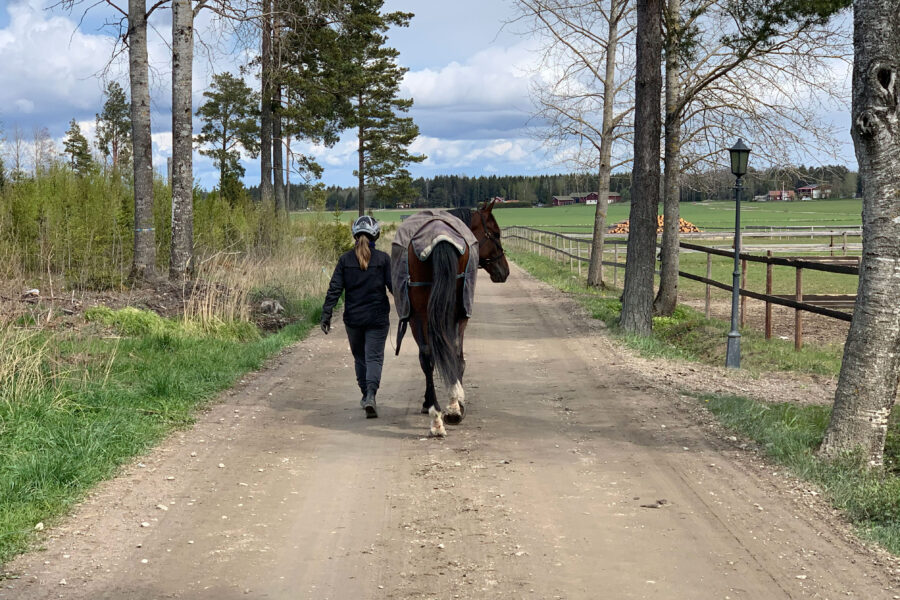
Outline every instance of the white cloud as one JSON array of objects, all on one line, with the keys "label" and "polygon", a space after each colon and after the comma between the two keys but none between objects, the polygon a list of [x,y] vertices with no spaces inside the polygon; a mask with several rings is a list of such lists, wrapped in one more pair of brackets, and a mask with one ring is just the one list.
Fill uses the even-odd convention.
[{"label": "white cloud", "polygon": [[[68,110],[70,119],[75,112],[94,109],[101,89],[95,76],[102,70],[109,58],[112,45],[110,37],[100,35],[87,35],[76,30],[76,23],[67,18],[52,15],[44,10],[44,2],[37,0],[14,0],[6,6],[10,21],[0,32],[0,54],[3,58],[3,68],[0,72],[0,106],[12,107],[12,111],[2,115],[7,122],[28,116],[29,123],[37,123],[36,119],[57,118],[63,109]],[[40,125],[51,125],[45,121]]]},{"label": "white cloud", "polygon": [[463,64],[454,61],[439,69],[425,69],[407,72],[401,88],[402,93],[414,98],[416,106],[423,108],[506,108],[514,107],[525,108],[529,106],[528,87],[535,64],[535,56],[530,49],[530,43],[524,42],[508,48],[494,47],[477,52]]}]

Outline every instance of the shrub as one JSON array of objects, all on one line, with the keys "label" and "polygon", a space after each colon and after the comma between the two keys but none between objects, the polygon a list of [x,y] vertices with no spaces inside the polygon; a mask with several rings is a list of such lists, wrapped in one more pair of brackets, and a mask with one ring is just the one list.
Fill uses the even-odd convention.
[{"label": "shrub", "polygon": [[114,310],[104,306],[99,306],[88,309],[85,313],[86,321],[98,322],[115,329],[122,335],[135,336],[162,332],[168,329],[172,329],[172,325],[154,312],[130,307]]}]

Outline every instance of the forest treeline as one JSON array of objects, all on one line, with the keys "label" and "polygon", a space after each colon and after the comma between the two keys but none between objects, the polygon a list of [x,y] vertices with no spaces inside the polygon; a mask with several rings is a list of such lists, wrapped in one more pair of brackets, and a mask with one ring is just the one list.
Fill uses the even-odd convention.
[{"label": "forest treeline", "polygon": [[[473,177],[462,175],[441,175],[430,178],[417,178],[411,182],[415,192],[412,199],[370,198],[368,204],[377,208],[391,208],[408,203],[417,208],[460,207],[472,207],[491,198],[500,197],[533,205],[551,203],[552,196],[597,191],[597,176],[581,173],[530,175],[497,175]],[[800,187],[817,184],[831,187],[831,198],[852,198],[859,194],[861,184],[857,173],[842,165],[804,166],[751,172],[746,176],[743,199],[748,200],[773,190],[795,190]],[[291,210],[314,210],[324,195],[324,205],[318,208],[329,210],[354,210],[358,203],[357,187],[295,185],[290,189],[289,206]],[[732,200],[734,179],[729,171],[685,175],[680,201]],[[631,201],[631,172],[611,174],[609,192],[620,194],[623,201]],[[258,185],[249,189],[251,197],[258,199],[260,194]]]}]

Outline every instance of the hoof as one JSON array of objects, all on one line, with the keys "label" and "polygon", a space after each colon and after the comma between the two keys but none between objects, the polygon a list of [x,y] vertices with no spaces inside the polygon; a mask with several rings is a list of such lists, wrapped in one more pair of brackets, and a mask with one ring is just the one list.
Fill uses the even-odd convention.
[{"label": "hoof", "polygon": [[437,410],[434,406],[429,408],[429,413],[432,419],[430,430],[431,437],[442,437],[446,436],[446,433],[441,412]]},{"label": "hoof", "polygon": [[460,424],[463,420],[466,412],[465,405],[462,401],[458,403],[459,408],[459,412],[448,412],[444,414],[444,419],[447,424],[456,425]]}]

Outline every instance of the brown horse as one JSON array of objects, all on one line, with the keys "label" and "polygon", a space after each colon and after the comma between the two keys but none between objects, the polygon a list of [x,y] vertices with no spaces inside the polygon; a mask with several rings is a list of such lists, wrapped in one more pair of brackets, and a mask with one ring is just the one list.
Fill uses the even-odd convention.
[{"label": "brown horse", "polygon": [[[419,349],[419,360],[426,379],[426,389],[422,412],[431,415],[431,435],[445,436],[444,419],[451,424],[460,424],[465,414],[465,401],[462,380],[465,364],[463,349],[463,340],[468,318],[463,306],[463,290],[470,249],[460,253],[456,246],[446,241],[435,243],[428,260],[422,261],[409,246],[409,291],[410,309],[409,322]],[[487,203],[478,210],[458,209],[447,211],[470,228],[478,242],[478,267],[487,270],[493,282],[505,282],[509,274],[509,268],[500,240],[500,229],[492,214],[493,203]],[[442,413],[435,391],[433,374],[435,366],[448,389],[450,398],[446,411]]]}]

